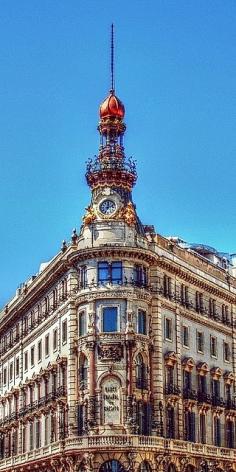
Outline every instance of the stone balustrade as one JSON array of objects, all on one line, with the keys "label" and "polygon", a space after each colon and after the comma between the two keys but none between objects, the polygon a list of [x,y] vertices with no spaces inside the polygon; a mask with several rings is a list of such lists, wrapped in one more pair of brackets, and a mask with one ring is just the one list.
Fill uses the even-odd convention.
[{"label": "stone balustrade", "polygon": [[131,448],[136,450],[145,448],[157,452],[170,452],[173,454],[191,454],[197,457],[225,459],[232,461],[236,461],[236,450],[204,444],[195,443],[179,440],[166,439],[154,436],[122,435],[111,435],[103,436],[83,436],[67,438],[65,441],[59,441],[32,451],[22,454],[10,457],[0,461],[0,470],[8,469],[12,471],[12,468],[41,458],[48,459],[53,455],[54,457],[63,451],[68,452],[76,452],[92,450],[100,451],[104,449],[122,449]]}]

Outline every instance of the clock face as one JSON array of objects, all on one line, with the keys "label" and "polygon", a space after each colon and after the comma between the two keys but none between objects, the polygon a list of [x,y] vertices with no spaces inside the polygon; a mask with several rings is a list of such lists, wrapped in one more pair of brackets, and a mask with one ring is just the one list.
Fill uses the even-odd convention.
[{"label": "clock face", "polygon": [[100,204],[99,209],[104,215],[110,215],[115,212],[116,209],[116,205],[114,201],[107,199]]}]

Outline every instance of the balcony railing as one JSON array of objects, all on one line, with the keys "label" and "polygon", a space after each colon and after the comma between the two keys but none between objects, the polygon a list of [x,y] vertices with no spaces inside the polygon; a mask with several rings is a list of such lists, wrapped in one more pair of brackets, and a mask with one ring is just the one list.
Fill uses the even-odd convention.
[{"label": "balcony railing", "polygon": [[166,439],[155,436],[121,435],[99,435],[94,436],[70,437],[62,441],[55,442],[37,449],[0,460],[0,470],[4,472],[9,472],[19,465],[26,464],[29,468],[31,461],[45,461],[46,458],[62,452],[71,452],[80,450],[84,452],[93,451],[98,448],[106,451],[108,447],[118,447],[127,451],[127,448],[138,449],[143,452],[144,448],[148,450],[154,450],[159,453],[167,452],[187,455],[192,454],[197,458],[201,459],[208,458],[210,459],[215,458],[235,462],[236,458],[236,450],[228,448],[218,447],[211,445],[187,442],[187,441],[172,439]]},{"label": "balcony railing", "polygon": [[215,395],[212,395],[212,404],[213,406],[217,406],[224,407],[225,406],[225,402],[223,398]]},{"label": "balcony railing", "polygon": [[225,408],[231,410],[236,410],[236,401],[228,398],[227,400],[226,398],[225,404]]},{"label": "balcony railing", "polygon": [[166,395],[180,395],[181,391],[179,387],[177,385],[173,384],[167,384],[164,391]]},{"label": "balcony railing", "polygon": [[197,395],[196,391],[190,388],[184,388],[183,391],[183,397],[184,399],[188,399],[197,400]]},{"label": "balcony railing", "polygon": [[212,400],[212,399],[211,395],[206,392],[204,392],[198,391],[197,395],[197,399],[199,403],[204,403],[211,404]]}]

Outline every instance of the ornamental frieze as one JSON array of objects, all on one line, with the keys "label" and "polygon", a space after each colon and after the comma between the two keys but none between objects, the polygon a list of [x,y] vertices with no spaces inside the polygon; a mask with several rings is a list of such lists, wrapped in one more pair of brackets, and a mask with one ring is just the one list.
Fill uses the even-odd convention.
[{"label": "ornamental frieze", "polygon": [[123,346],[119,344],[114,344],[110,345],[100,345],[98,349],[98,355],[100,360],[104,360],[105,361],[110,360],[115,361],[117,362],[121,360],[123,356]]}]

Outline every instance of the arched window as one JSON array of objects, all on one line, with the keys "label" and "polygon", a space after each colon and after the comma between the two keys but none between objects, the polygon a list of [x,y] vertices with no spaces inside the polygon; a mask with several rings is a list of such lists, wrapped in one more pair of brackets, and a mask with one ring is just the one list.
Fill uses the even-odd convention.
[{"label": "arched window", "polygon": [[102,464],[102,465],[99,470],[99,472],[125,472],[125,468],[123,466],[119,461],[115,460],[111,460]]},{"label": "arched window", "polygon": [[79,376],[80,386],[81,389],[87,389],[88,379],[88,358],[83,355],[81,355],[80,360]]},{"label": "arched window", "polygon": [[147,461],[143,461],[140,465],[139,468],[139,472],[152,472],[152,469],[150,465]]},{"label": "arched window", "polygon": [[136,387],[140,389],[146,389],[147,387],[147,369],[142,356],[141,354],[138,354],[136,358]]}]

